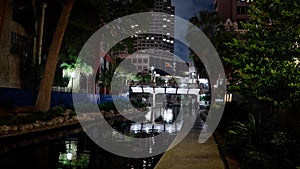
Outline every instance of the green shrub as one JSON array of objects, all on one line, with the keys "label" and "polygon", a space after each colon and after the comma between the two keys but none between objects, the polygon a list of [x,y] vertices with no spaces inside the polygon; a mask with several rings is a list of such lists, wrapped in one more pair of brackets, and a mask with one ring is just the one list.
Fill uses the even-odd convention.
[{"label": "green shrub", "polygon": [[69,114],[69,118],[71,118],[77,115],[75,111],[71,111]]},{"label": "green shrub", "polygon": [[103,103],[99,104],[99,109],[101,110],[108,111],[112,110],[116,111],[117,110],[113,102],[105,102],[107,103]]},{"label": "green shrub", "polygon": [[0,119],[0,123],[1,127],[3,125],[9,125],[10,122],[12,118],[11,116],[4,116],[6,117],[1,117]]},{"label": "green shrub", "polygon": [[272,118],[263,118],[259,114],[258,116],[254,116],[250,113],[248,121],[242,122],[232,122],[228,132],[229,146],[237,156],[243,169],[254,169],[258,168],[269,169],[285,169],[296,168],[297,165],[299,165],[300,158],[299,154],[300,150],[297,142],[286,133],[278,131],[273,128],[272,122]]},{"label": "green shrub", "polygon": [[53,118],[56,117],[64,117],[65,110],[64,107],[60,106],[56,106],[52,108],[51,108],[48,113],[52,114],[49,116]]},{"label": "green shrub", "polygon": [[0,118],[0,125],[11,125],[28,124],[34,123],[38,120],[43,121],[48,121],[56,117],[64,117],[65,110],[64,107],[60,106],[55,106],[47,112],[43,112],[39,111],[22,113],[14,116],[8,117],[4,117]]},{"label": "green shrub", "polygon": [[50,114],[49,112],[45,112],[37,111],[32,113],[29,115],[36,119],[35,121],[38,120],[42,121],[46,121],[50,120],[55,117],[54,114]]}]

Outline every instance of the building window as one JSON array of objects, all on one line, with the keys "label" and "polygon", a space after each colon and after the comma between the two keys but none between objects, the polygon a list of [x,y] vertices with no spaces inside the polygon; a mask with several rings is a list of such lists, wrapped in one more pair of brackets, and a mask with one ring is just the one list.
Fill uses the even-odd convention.
[{"label": "building window", "polygon": [[247,13],[248,7],[244,6],[238,6],[237,9],[237,14],[240,15],[247,15]]},{"label": "building window", "polygon": [[26,55],[27,51],[26,52],[27,46],[27,39],[26,37],[13,32],[11,32],[11,38],[10,53],[13,54],[20,56]]},{"label": "building window", "polygon": [[143,59],[143,63],[148,63],[148,59]]},{"label": "building window", "polygon": [[142,59],[138,59],[138,63],[142,63]]},{"label": "building window", "polygon": [[133,63],[137,63],[137,59],[133,59]]}]

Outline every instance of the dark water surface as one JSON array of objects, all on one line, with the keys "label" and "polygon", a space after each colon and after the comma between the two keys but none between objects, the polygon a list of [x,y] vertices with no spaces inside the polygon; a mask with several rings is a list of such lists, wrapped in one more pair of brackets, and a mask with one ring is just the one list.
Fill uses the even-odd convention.
[{"label": "dark water surface", "polygon": [[17,137],[6,139],[0,139],[0,169],[16,169],[20,168],[29,169],[63,169],[67,168],[78,169],[153,169],[162,155],[159,155],[147,158],[125,158],[111,153],[101,148],[92,141],[90,139],[83,131],[81,127],[73,127],[62,130],[43,133],[38,133],[27,136]]}]

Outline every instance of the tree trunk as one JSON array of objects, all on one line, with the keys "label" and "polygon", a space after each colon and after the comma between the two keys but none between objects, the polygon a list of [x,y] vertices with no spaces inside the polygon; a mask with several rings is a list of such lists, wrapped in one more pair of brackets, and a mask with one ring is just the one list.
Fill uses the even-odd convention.
[{"label": "tree trunk", "polygon": [[54,79],[58,58],[59,53],[64,35],[68,22],[71,11],[75,0],[66,0],[62,10],[61,15],[56,28],[49,51],[46,62],[45,67],[43,71],[42,80],[41,80],[38,94],[36,102],[35,109],[37,111],[42,111],[44,112],[49,110],[50,108],[51,94],[52,86]]}]

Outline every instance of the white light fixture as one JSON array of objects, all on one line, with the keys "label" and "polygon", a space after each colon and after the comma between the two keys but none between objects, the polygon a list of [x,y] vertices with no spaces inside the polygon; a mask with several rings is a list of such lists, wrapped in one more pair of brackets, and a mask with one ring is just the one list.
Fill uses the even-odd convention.
[{"label": "white light fixture", "polygon": [[67,158],[68,160],[72,160],[72,153],[67,153]]},{"label": "white light fixture", "polygon": [[151,66],[151,71],[154,71],[155,67],[154,69],[154,66]]},{"label": "white light fixture", "polygon": [[231,93],[227,93],[226,95],[225,93],[225,99],[224,97],[225,102],[231,102],[232,100],[232,94]]},{"label": "white light fixture", "polygon": [[144,87],[143,90],[144,88],[144,93],[153,93],[153,88],[151,87]]},{"label": "white light fixture", "polygon": [[176,92],[176,88],[166,88],[166,93],[171,94],[175,94]]},{"label": "white light fixture", "polygon": [[163,40],[164,41],[166,41],[165,37]]},{"label": "white light fixture", "polygon": [[143,91],[141,87],[131,87],[131,88],[134,94],[135,93],[142,93],[142,91]]},{"label": "white light fixture", "polygon": [[71,78],[74,78],[75,76],[75,72],[73,70],[70,74]]},{"label": "white light fixture", "polygon": [[166,26],[168,25],[163,25],[164,28],[168,27]]},{"label": "white light fixture", "polygon": [[188,90],[189,89],[179,88],[178,89],[177,94],[187,94]]}]

